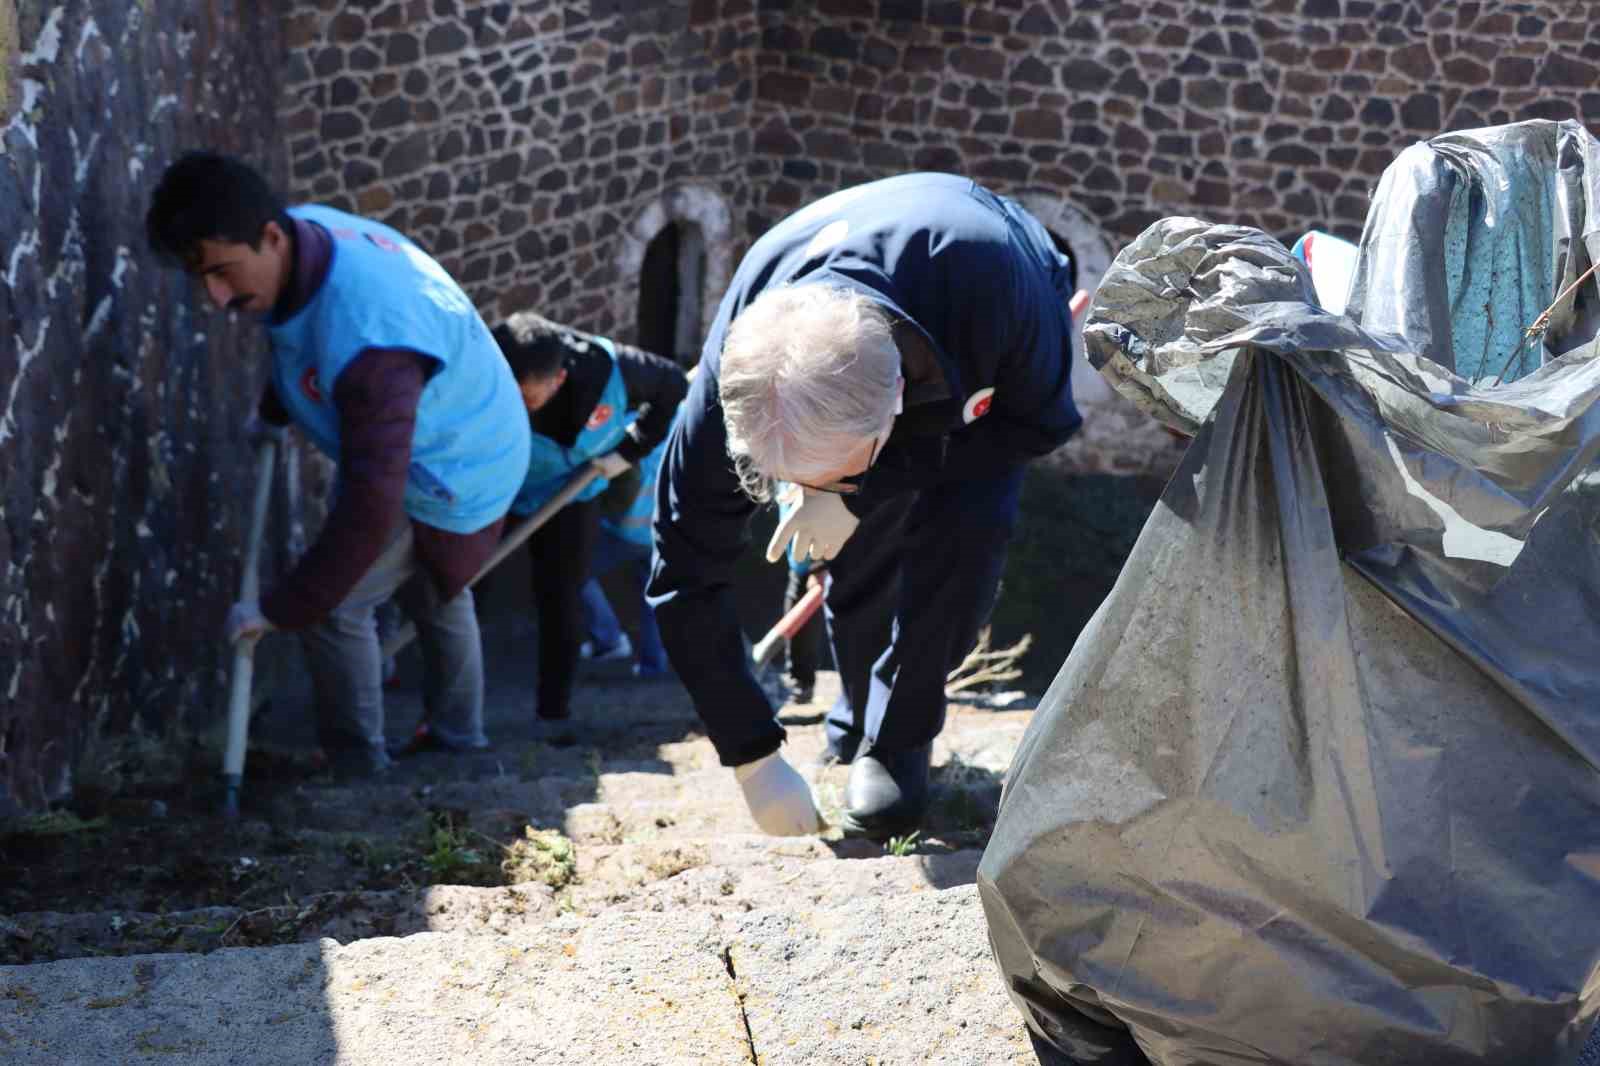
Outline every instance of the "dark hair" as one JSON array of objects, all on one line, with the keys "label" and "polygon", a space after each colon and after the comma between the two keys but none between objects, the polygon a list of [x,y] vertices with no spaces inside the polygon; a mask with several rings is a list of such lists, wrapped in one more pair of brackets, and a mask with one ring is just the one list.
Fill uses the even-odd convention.
[{"label": "dark hair", "polygon": [[187,266],[197,258],[201,240],[215,240],[246,244],[258,250],[266,223],[275,221],[287,231],[291,224],[281,200],[257,171],[239,159],[210,152],[189,152],[168,167],[154,192],[146,218],[146,236],[154,253]]},{"label": "dark hair", "polygon": [[572,359],[588,350],[590,342],[580,333],[551,321],[533,312],[516,312],[492,332],[518,382],[533,378],[548,378],[570,363]]}]

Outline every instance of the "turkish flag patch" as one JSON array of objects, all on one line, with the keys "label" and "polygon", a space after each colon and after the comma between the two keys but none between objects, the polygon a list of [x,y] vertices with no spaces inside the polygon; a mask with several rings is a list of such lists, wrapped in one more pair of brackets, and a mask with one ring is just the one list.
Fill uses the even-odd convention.
[{"label": "turkish flag patch", "polygon": [[315,369],[307,368],[301,378],[300,385],[303,393],[314,403],[322,403],[323,395]]},{"label": "turkish flag patch", "polygon": [[969,397],[963,407],[963,417],[964,423],[969,424],[986,415],[990,411],[995,390],[991,387],[978,390]]},{"label": "turkish flag patch", "polygon": [[614,412],[610,405],[602,403],[596,406],[592,412],[586,424],[586,429],[595,430],[608,423]]}]

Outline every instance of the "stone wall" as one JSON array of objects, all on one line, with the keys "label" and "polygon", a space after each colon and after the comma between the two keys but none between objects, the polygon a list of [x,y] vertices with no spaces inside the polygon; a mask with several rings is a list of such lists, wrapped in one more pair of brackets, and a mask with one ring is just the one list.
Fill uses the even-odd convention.
[{"label": "stone wall", "polygon": [[[1600,129],[1600,26],[1569,3],[1386,3],[1357,0],[963,2],[959,0],[799,0],[761,5],[747,227],[752,236],[801,205],[844,185],[911,169],[957,170],[1024,201],[1077,254],[1081,280],[1092,287],[1114,251],[1159,217],[1185,215],[1255,226],[1289,243],[1311,228],[1357,239],[1380,174],[1402,147],[1439,131],[1526,119],[1580,117]],[[1089,372],[1074,379],[1087,416],[1084,429],[1057,460],[1068,471],[1166,475],[1179,455],[1175,443]]]},{"label": "stone wall", "polygon": [[232,597],[250,456],[236,435],[240,411],[260,387],[262,347],[254,329],[231,327],[202,312],[183,275],[160,267],[145,249],[142,220],[152,186],[175,153],[203,142],[266,161],[281,177],[286,163],[274,137],[278,74],[283,62],[282,25],[252,0],[69,0],[0,0],[0,82],[10,81],[0,109],[0,812],[64,796],[86,751],[105,737],[168,733],[191,716],[214,717],[220,689],[218,625]]},{"label": "stone wall", "polygon": [[1356,0],[1183,0],[967,3],[956,0],[819,0],[814,4],[763,4],[750,179],[759,190],[757,226],[841,184],[913,168],[961,171],[1002,190],[1038,189],[1069,200],[1123,243],[1156,218],[1179,213],[1252,225],[1289,241],[1313,226],[1357,237],[1378,176],[1403,146],[1441,131],[1533,118],[1582,117],[1600,126],[1600,26],[1573,3],[1457,3]]},{"label": "stone wall", "polygon": [[[1155,218],[1179,213],[1257,226],[1289,242],[1311,227],[1357,237],[1379,175],[1401,147],[1442,130],[1538,117],[1581,117],[1600,125],[1600,33],[1564,2],[1492,4],[1354,0],[1074,0],[524,0],[507,4],[453,0],[299,1],[290,22],[291,57],[285,106],[297,194],[378,215],[438,251],[491,319],[523,306],[584,328],[634,341],[648,243],[672,221],[693,228],[706,262],[679,270],[688,288],[676,348],[710,315],[726,278],[747,244],[788,211],[839,187],[912,169],[958,170],[1025,201],[1075,253],[1091,288],[1113,252]],[[1096,376],[1079,371],[1084,405],[1102,409],[1068,456],[1075,470],[1159,473],[1172,459],[1164,437],[1113,399]]]},{"label": "stone wall", "polygon": [[708,236],[707,289],[726,281],[734,223],[751,194],[743,170],[750,148],[748,51],[755,39],[751,1],[676,3],[642,0],[494,3],[459,0],[392,0],[359,5],[301,0],[288,21],[292,53],[285,87],[284,122],[293,156],[292,194],[377,217],[401,229],[432,251],[465,285],[491,321],[522,307],[600,333],[633,339],[638,279],[619,272],[619,264],[637,272],[648,240],[668,221],[692,222]]},{"label": "stone wall", "polygon": [[379,0],[359,5],[302,0],[291,19],[286,125],[293,136],[294,192],[378,215],[416,234],[456,267],[489,313],[537,303],[556,319],[629,337],[637,278],[618,275],[618,246],[663,188],[703,186],[727,208],[734,254],[785,212],[843,185],[917,168],[967,172],[1000,190],[1054,200],[1102,230],[1115,249],[1157,217],[1181,213],[1258,226],[1288,241],[1313,226],[1356,237],[1378,175],[1402,146],[1438,131],[1533,117],[1582,117],[1600,124],[1600,33],[1569,4],[1348,0],[1154,0],[1150,2],[986,0],[532,0],[493,4],[448,0]]}]

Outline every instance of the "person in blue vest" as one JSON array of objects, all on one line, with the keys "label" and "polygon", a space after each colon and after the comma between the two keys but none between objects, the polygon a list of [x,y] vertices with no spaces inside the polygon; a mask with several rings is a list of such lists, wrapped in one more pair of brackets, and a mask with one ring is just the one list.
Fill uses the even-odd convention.
[{"label": "person in blue vest", "polygon": [[[823,621],[820,612],[806,621],[786,643],[784,681],[790,692],[790,697],[796,704],[810,704],[814,696],[818,657],[823,633]],[[808,556],[798,557],[792,541],[785,552],[788,572],[780,617],[787,614],[803,597],[812,581],[826,581],[825,566]]]},{"label": "person in blue vest", "polygon": [[424,653],[424,719],[408,748],[465,751],[484,748],[482,647],[468,582],[491,553],[528,464],[530,443],[516,384],[470,299],[442,267],[411,241],[390,227],[325,206],[285,206],[260,174],[243,161],[212,153],[190,153],[168,167],[153,195],[145,223],[150,246],[194,276],[216,308],[258,315],[271,345],[270,379],[249,434],[284,435],[290,422],[338,464],[337,497],[317,540],[292,571],[256,601],[235,603],[224,626],[226,641],[254,640],[273,628],[300,632],[316,693],[320,745],[336,773],[369,774],[388,769],[374,608],[395,594],[416,623]]},{"label": "person in blue vest", "polygon": [[539,614],[539,657],[536,715],[548,720],[569,718],[580,647],[585,633],[580,590],[590,573],[599,529],[600,509],[597,498],[618,478],[635,476],[631,468],[663,442],[688,385],[682,369],[650,353],[558,325],[532,312],[518,312],[493,332],[519,387],[533,432],[531,453],[522,484],[510,509],[519,516],[533,513],[591,460],[598,460],[604,473],[530,538],[534,600]]},{"label": "person in blue vest", "polygon": [[754,243],[735,273],[707,335],[697,376],[674,429],[658,484],[651,597],[672,664],[691,696],[724,765],[732,767],[756,824],[771,834],[809,833],[821,825],[807,784],[778,751],[786,735],[750,669],[734,607],[733,568],[747,542],[750,517],[780,481],[793,484],[766,556],[775,563],[791,544],[797,557],[829,562],[826,622],[843,693],[826,718],[830,750],[851,766],[841,822],[845,833],[878,836],[906,832],[926,813],[931,745],[944,724],[946,675],[970,650],[992,607],[1018,506],[1025,462],[1062,446],[1081,424],[1070,388],[1073,269],[1041,224],[1017,204],[958,176],[921,172],[836,192],[781,221]]},{"label": "person in blue vest", "polygon": [[606,512],[603,499],[600,532],[589,579],[582,585],[581,596],[588,639],[580,649],[580,657],[594,663],[633,657],[634,650],[599,580],[621,565],[629,569],[638,593],[639,613],[637,660],[632,666],[633,677],[642,680],[663,680],[672,676],[652,608],[644,596],[650,573],[651,536],[650,527],[654,504],[654,487],[665,448],[665,439],[637,465],[638,482],[615,486],[607,493],[628,501],[626,509],[615,515]]}]

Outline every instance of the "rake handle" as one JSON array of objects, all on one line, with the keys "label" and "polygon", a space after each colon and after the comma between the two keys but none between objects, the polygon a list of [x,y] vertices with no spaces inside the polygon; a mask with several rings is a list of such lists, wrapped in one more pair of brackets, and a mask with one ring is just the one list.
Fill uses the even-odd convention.
[{"label": "rake handle", "polygon": [[783,640],[791,638],[808,622],[822,604],[825,590],[821,584],[812,584],[806,592],[755,646],[752,651],[752,663],[757,674],[766,667],[775,655]]},{"label": "rake handle", "polygon": [[[248,735],[251,691],[253,679],[253,661],[256,639],[246,639],[235,642],[230,675],[226,746],[223,763],[223,774],[225,786],[224,816],[231,819],[237,818]],[[269,438],[261,443],[258,450],[255,489],[239,591],[239,600],[259,599],[259,562],[271,492],[277,445]]]},{"label": "rake handle", "polygon": [[[548,501],[514,528],[501,542],[465,587],[472,588],[488,573],[503,561],[558,512],[580,494],[602,472],[596,462],[592,461],[576,474]],[[408,621],[383,643],[382,653],[385,658],[392,656],[409,644],[416,636],[415,626]]]}]

